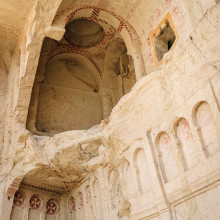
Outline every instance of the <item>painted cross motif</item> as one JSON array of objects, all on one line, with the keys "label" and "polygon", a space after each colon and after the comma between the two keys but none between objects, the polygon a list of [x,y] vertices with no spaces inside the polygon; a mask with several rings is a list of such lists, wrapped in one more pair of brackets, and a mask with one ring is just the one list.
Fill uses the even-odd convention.
[{"label": "painted cross motif", "polygon": [[33,209],[37,210],[40,206],[41,202],[38,196],[37,195],[33,195],[31,199],[30,200],[30,207]]},{"label": "painted cross motif", "polygon": [[55,214],[56,210],[57,210],[57,206],[55,202],[53,201],[49,201],[46,206],[47,210],[47,213],[52,215]]},{"label": "painted cross motif", "polygon": [[24,201],[24,195],[20,192],[16,192],[15,194],[14,201],[14,205],[16,205],[20,207],[23,203]]}]

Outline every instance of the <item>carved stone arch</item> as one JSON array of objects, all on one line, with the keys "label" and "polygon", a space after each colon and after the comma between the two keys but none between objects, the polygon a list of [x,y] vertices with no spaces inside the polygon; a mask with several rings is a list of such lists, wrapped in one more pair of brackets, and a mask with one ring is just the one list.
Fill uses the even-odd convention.
[{"label": "carved stone arch", "polygon": [[68,206],[69,210],[73,210],[76,211],[76,201],[75,196],[71,195],[69,198],[69,201]]},{"label": "carved stone arch", "polygon": [[134,45],[141,45],[140,40],[137,33],[131,24],[123,19],[122,17],[108,10],[100,8],[98,8],[94,6],[84,5],[86,6],[76,6],[70,7],[60,13],[57,14],[54,19],[52,25],[54,26],[58,26],[64,28],[67,23],[74,19],[82,17],[90,18],[94,20],[100,19],[108,23],[114,27],[114,28],[120,32],[121,32],[124,27],[128,33],[126,34],[122,33],[123,38],[127,38],[127,34],[130,37],[130,39]]},{"label": "carved stone arch", "polygon": [[196,112],[199,106],[203,104],[208,103],[206,100],[202,100],[198,102],[193,106],[192,113],[192,120],[197,129],[199,128],[199,126],[196,116]]},{"label": "carved stone arch", "polygon": [[120,186],[124,199],[127,200],[131,198],[134,195],[136,190],[135,190],[133,177],[132,175],[131,166],[129,160],[127,158],[123,157],[119,162],[118,167],[119,170]]},{"label": "carved stone arch", "polygon": [[19,188],[21,182],[23,178],[23,176],[19,176],[15,178],[11,181],[7,190],[7,193],[6,193],[8,197],[14,197],[14,196],[16,192]]},{"label": "carved stone arch", "polygon": [[36,194],[32,194],[29,200],[29,206],[28,219],[40,218],[42,210],[43,210],[44,204],[42,196],[40,194],[34,193]]},{"label": "carved stone arch", "polygon": [[20,207],[24,205],[25,205],[27,198],[27,197],[24,191],[19,189],[18,192],[17,190],[14,196],[13,204],[18,206]]},{"label": "carved stone arch", "polygon": [[198,163],[198,152],[197,152],[195,143],[191,132],[191,128],[189,123],[185,118],[181,117],[174,123],[175,136],[177,141],[177,142],[179,153],[182,163],[184,170],[186,170],[194,166]]},{"label": "carved stone arch", "polygon": [[207,157],[211,155],[215,152],[219,150],[220,140],[217,130],[217,126],[215,121],[213,115],[211,108],[208,102],[204,101],[201,101],[197,103],[193,109],[192,114],[193,121],[197,129],[197,130],[200,140],[204,154]]},{"label": "carved stone arch", "polygon": [[83,191],[79,191],[77,197],[78,195],[78,200],[77,198],[78,203],[78,207],[80,207],[80,208],[84,206],[84,196],[82,192]]},{"label": "carved stone arch", "polygon": [[23,212],[25,205],[26,207],[27,197],[24,191],[23,190],[19,190],[15,193],[14,197],[12,210],[11,211],[10,220],[22,219],[23,215]]},{"label": "carved stone arch", "polygon": [[150,176],[149,169],[146,156],[145,154],[145,150],[143,148],[139,147],[134,151],[133,158],[135,168],[136,172],[136,176],[139,190],[141,194],[149,190],[151,186],[151,180]]},{"label": "carved stone arch", "polygon": [[109,24],[119,32],[123,39],[127,48],[128,54],[132,56],[133,57],[136,75],[136,79],[138,80],[147,73],[146,72],[144,65],[143,58],[141,50],[141,41],[136,31],[132,25],[127,21],[125,20],[120,16],[111,11],[93,6],[71,6],[73,7],[69,7],[56,15],[53,21],[53,26],[63,27],[61,28],[64,29],[67,23],[72,20],[74,19],[81,18],[82,16],[88,19],[95,20],[93,21],[101,20]]},{"label": "carved stone arch", "polygon": [[[29,195],[29,202],[30,208],[35,209],[43,209],[45,206],[43,196],[38,193],[33,193],[33,195],[32,193],[30,197]],[[32,205],[33,203],[34,207]],[[31,200],[33,199],[34,201]]]},{"label": "carved stone arch", "polygon": [[155,140],[155,145],[159,163],[161,172],[165,183],[167,182],[176,176],[178,172],[177,165],[177,161],[172,146],[171,147],[170,136],[164,131],[160,131],[157,136]]},{"label": "carved stone arch", "polygon": [[94,215],[96,219],[102,219],[103,215],[102,204],[102,199],[101,195],[100,186],[98,178],[95,178],[92,184],[93,192],[93,199],[94,203],[93,207],[94,211]]},{"label": "carved stone arch", "polygon": [[[53,198],[52,198],[48,200],[46,204],[46,215],[51,216],[55,215],[56,214],[60,211],[60,205],[57,199]],[[47,220],[47,217],[46,218]]]},{"label": "carved stone arch", "polygon": [[[80,129],[88,129],[94,125],[99,124],[103,118],[101,96],[99,92],[100,83],[100,74],[93,62],[83,55],[72,52],[73,53],[62,53],[52,58],[47,64],[44,76],[38,73],[36,77],[41,77],[42,81],[35,80],[35,83],[32,94],[27,123],[27,128],[34,133],[37,132],[58,133],[69,130]],[[53,99],[54,95],[57,99]],[[62,109],[58,108],[62,105]],[[80,119],[82,123],[78,123]],[[47,111],[44,111],[46,107]]]},{"label": "carved stone arch", "polygon": [[85,202],[88,203],[90,202],[92,197],[91,196],[91,189],[89,184],[88,183],[85,187]]}]

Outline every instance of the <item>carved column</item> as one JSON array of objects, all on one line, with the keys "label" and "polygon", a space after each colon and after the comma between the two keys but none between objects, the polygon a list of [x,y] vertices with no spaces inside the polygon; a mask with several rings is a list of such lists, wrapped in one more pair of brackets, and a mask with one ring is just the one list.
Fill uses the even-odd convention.
[{"label": "carved column", "polygon": [[141,51],[140,49],[136,50],[135,50],[134,54],[132,54],[133,61],[135,69],[136,80],[138,81],[139,80],[144,76],[146,75],[146,73],[144,64]]},{"label": "carved column", "polygon": [[32,98],[29,109],[27,124],[27,128],[32,132],[35,132],[37,130],[36,127],[37,112],[39,96],[40,87],[42,82],[45,77],[46,76],[40,75],[36,75],[36,77],[34,85],[32,92]]},{"label": "carved column", "polygon": [[107,116],[108,118],[111,112],[113,107],[112,104],[112,100],[110,96],[108,95],[103,95],[102,98],[102,103],[103,115],[103,119],[107,118]]}]

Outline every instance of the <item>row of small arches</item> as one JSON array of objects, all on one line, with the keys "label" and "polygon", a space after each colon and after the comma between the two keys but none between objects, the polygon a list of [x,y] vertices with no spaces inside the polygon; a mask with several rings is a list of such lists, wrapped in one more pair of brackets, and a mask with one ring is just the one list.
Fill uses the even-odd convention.
[{"label": "row of small arches", "polygon": [[[85,188],[83,187],[77,192],[69,197],[69,208],[70,212],[73,211],[73,215],[77,215],[79,219],[84,219],[86,213],[92,220],[94,216],[98,219],[102,219],[102,198],[100,190],[99,180],[96,177],[95,180],[90,185],[86,185]],[[92,187],[92,191],[91,193],[91,189]]]},{"label": "row of small arches", "polygon": [[[164,182],[167,183],[178,175],[179,171],[178,166],[178,158],[180,159],[180,163],[184,171],[186,171],[197,164],[199,162],[198,149],[200,147],[205,159],[210,156],[219,149],[220,141],[215,121],[210,107],[207,102],[200,102],[193,108],[193,121],[196,129],[195,130],[198,134],[197,136],[200,144],[196,143],[191,130],[189,122],[184,118],[179,118],[174,124],[175,133],[173,137],[165,131],[160,131],[156,134],[151,147],[155,150]],[[150,190],[151,186],[149,166],[146,157],[145,150],[142,148],[137,148],[133,154],[133,161],[129,162],[130,160],[123,158],[120,165],[120,178],[123,185],[124,195],[131,198],[135,193],[134,180],[136,180],[137,188],[140,193],[142,193]],[[114,181],[113,172],[110,172],[109,177],[110,186],[112,187]],[[131,172],[133,168],[135,172]]]},{"label": "row of small arches", "polygon": [[[180,158],[181,165],[185,171],[196,165],[199,161],[199,151],[206,157],[210,156],[219,149],[220,141],[215,121],[210,107],[207,102],[199,102],[195,107],[193,111],[193,120],[195,128],[199,142],[199,146],[195,141],[196,137],[192,135],[192,130],[189,123],[185,118],[181,118],[174,123],[174,128],[175,132],[174,139],[176,142],[177,149],[172,148],[171,137],[167,132],[163,131],[158,134],[155,140],[155,146],[164,182],[167,182],[173,178],[178,174],[177,163],[176,158]],[[175,155],[175,149],[177,153]]]},{"label": "row of small arches", "polygon": [[[42,198],[39,194],[36,194],[32,195],[29,201],[28,208],[29,209],[28,214],[28,219],[32,219],[32,215],[35,216],[39,214],[40,216],[40,212],[45,212],[45,219],[49,219],[51,218],[46,216],[51,216],[57,213],[59,210],[60,209],[59,204],[57,200],[53,198],[49,199],[46,204],[46,211],[43,211],[44,206],[44,202]],[[16,220],[20,215],[22,218],[23,214],[21,207],[25,207],[25,203],[26,197],[25,193],[19,190],[15,194],[13,202],[13,206],[11,214],[11,220]]]}]

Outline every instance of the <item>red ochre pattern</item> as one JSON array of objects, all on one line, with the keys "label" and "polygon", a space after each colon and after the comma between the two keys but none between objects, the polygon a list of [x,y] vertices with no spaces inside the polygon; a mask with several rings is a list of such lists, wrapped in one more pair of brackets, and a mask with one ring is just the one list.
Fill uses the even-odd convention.
[{"label": "red ochre pattern", "polygon": [[36,195],[32,196],[32,198],[30,200],[30,208],[37,210],[40,206],[41,204],[41,202],[38,196]]},{"label": "red ochre pattern", "polygon": [[[56,25],[61,22],[62,23],[67,24],[73,19],[76,12],[82,10],[89,9],[93,9],[93,11],[92,15],[90,19],[97,19],[99,15],[100,12],[102,11],[112,15],[113,16],[120,21],[120,24],[118,28],[119,33],[121,31],[123,26],[125,27],[131,39],[131,41],[137,41],[138,44],[141,45],[141,42],[135,30],[131,24],[125,23],[125,21],[123,21],[121,17],[110,11],[106,10],[102,8],[98,8],[94,6],[86,6],[75,9],[71,8],[68,8],[60,14],[56,16],[53,22],[53,25]],[[65,17],[66,18],[62,18],[64,15]],[[65,14],[69,14],[67,15],[65,16]]]},{"label": "red ochre pattern", "polygon": [[20,192],[16,192],[15,195],[13,203],[14,201],[14,205],[21,206],[24,202],[24,195]]},{"label": "red ochre pattern", "polygon": [[51,214],[51,215],[55,214],[56,210],[57,210],[57,206],[55,202],[53,201],[49,201],[46,206],[47,212],[47,214]]},{"label": "red ochre pattern", "polygon": [[75,210],[76,210],[76,202],[74,197],[71,197],[72,209]]}]

